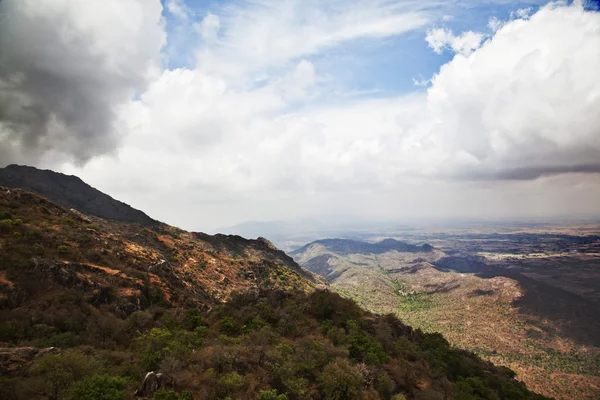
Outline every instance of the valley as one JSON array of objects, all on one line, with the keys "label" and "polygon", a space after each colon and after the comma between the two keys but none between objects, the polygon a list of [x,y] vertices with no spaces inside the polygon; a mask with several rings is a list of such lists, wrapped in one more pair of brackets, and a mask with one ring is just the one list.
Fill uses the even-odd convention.
[{"label": "valley", "polygon": [[[363,233],[359,239],[376,245],[383,240],[399,239],[397,248],[382,252],[374,251],[367,246],[357,247],[355,234],[349,239],[338,239],[333,247],[330,240],[318,240],[289,253],[302,265],[327,278],[333,289],[375,312],[395,314],[404,322],[429,332],[441,332],[455,346],[468,349],[495,363],[507,366],[516,371],[519,379],[538,392],[560,399],[594,399],[600,396],[600,263],[600,226],[592,222],[579,225],[527,225],[449,229],[429,229],[379,233]],[[408,245],[418,247],[424,244],[434,246],[423,251],[406,251]],[[339,252],[345,243],[353,244],[355,252]]]}]

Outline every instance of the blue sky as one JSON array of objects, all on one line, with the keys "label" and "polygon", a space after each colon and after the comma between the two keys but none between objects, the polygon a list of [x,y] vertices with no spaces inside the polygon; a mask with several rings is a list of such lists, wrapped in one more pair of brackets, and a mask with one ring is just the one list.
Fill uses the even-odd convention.
[{"label": "blue sky", "polygon": [[[512,14],[520,9],[530,9],[532,14],[549,1],[455,1],[441,2],[426,11],[432,19],[420,28],[405,33],[384,38],[359,39],[347,42],[324,51],[304,58],[312,62],[316,69],[332,76],[347,94],[355,92],[368,97],[387,96],[415,91],[424,91],[426,87],[416,87],[414,80],[428,79],[438,72],[440,67],[451,60],[454,55],[451,51],[446,51],[441,54],[434,53],[425,40],[427,31],[433,28],[447,28],[457,33],[471,31],[490,33],[488,22],[494,17],[502,21],[510,19]],[[202,45],[190,29],[185,28],[182,34],[182,20],[168,11],[168,0],[162,0],[166,10],[165,15],[167,23],[167,46],[165,50],[169,57],[167,63],[167,68],[194,67],[195,60],[189,49]],[[184,4],[188,9],[190,19],[189,24],[198,23],[209,13],[219,16],[225,14],[232,8],[252,4],[252,2],[205,0],[187,0],[175,3]]]}]

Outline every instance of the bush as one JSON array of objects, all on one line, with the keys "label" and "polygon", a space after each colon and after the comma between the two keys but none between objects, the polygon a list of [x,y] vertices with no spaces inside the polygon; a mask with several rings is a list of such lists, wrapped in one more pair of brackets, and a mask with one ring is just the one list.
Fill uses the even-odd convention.
[{"label": "bush", "polygon": [[183,392],[180,394],[172,390],[159,389],[153,394],[152,400],[193,400],[193,396],[191,392]]},{"label": "bush", "polygon": [[235,393],[238,389],[242,387],[243,383],[243,378],[236,372],[231,372],[220,377],[218,381],[217,388],[218,393],[222,397]]},{"label": "bush", "polygon": [[125,397],[125,389],[127,385],[127,381],[125,378],[117,377],[113,377],[106,375],[96,375],[75,383],[68,392],[66,399],[71,400],[78,400],[82,399],[91,400],[123,400]]},{"label": "bush", "polygon": [[259,393],[259,399],[262,400],[288,400],[288,399],[287,395],[283,394],[278,394],[277,390],[275,389],[271,389],[273,390],[261,390]]},{"label": "bush", "polygon": [[353,365],[346,359],[337,359],[326,366],[323,371],[321,378],[321,390],[326,400],[351,400],[360,398],[360,389],[363,384],[363,378],[357,367]]},{"label": "bush", "polygon": [[59,245],[57,249],[58,253],[61,254],[67,254],[69,251],[69,246],[65,245]]},{"label": "bush", "polygon": [[234,318],[227,316],[229,317],[225,317],[220,320],[220,331],[223,333],[230,335],[235,335],[239,333],[240,329],[239,325],[232,319]]},{"label": "bush", "polygon": [[60,354],[49,354],[41,357],[35,361],[30,371],[33,376],[39,376],[42,382],[40,390],[47,398],[57,398],[60,393],[78,381],[92,376],[103,370],[103,363],[93,357],[88,356],[77,350],[68,350]]}]

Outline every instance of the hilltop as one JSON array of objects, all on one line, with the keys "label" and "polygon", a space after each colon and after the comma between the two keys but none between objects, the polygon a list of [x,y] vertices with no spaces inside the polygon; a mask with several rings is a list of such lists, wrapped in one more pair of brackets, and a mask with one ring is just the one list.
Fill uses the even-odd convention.
[{"label": "hilltop", "polygon": [[55,172],[50,170],[43,170],[28,166],[13,165],[0,169],[0,186],[22,189],[36,193],[47,198],[52,201],[69,209],[73,208],[85,214],[111,220],[136,223],[146,226],[158,225],[158,221],[154,220],[144,213],[99,191],[84,182],[78,177]]},{"label": "hilltop", "polygon": [[289,399],[543,399],[515,380],[513,371],[484,361],[469,352],[453,348],[441,335],[425,333],[404,324],[392,315],[379,315],[363,310],[355,303],[325,289],[324,282],[264,239],[249,240],[236,236],[187,232],[159,222],[150,225],[106,219],[65,207],[39,195],[20,189],[0,187],[0,344],[0,397],[4,399],[124,399],[128,398],[177,399]]}]

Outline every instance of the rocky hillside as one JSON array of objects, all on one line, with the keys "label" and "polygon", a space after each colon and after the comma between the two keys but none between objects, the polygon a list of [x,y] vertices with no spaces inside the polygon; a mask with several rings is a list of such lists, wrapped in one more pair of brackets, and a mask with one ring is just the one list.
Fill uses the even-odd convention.
[{"label": "rocky hillside", "polygon": [[0,398],[5,399],[237,399],[282,400],[309,399],[544,399],[515,380],[513,371],[484,362],[472,353],[455,349],[439,334],[428,334],[405,325],[392,315],[380,316],[361,309],[357,304],[325,289],[322,281],[264,239],[249,240],[233,236],[187,232],[161,223],[148,225],[108,220],[63,207],[43,197],[24,190],[0,186]]},{"label": "rocky hillside", "polygon": [[89,299],[125,312],[138,310],[160,301],[173,305],[193,304],[206,306],[227,299],[231,293],[255,288],[310,289],[318,285],[318,279],[295,263],[291,258],[275,248],[266,239],[248,240],[237,236],[211,235],[187,232],[161,223],[148,226],[105,220],[62,207],[40,196],[23,190],[0,187],[1,232],[2,240],[0,250],[1,304],[6,308],[25,307],[38,307],[43,298],[55,299],[57,294],[75,292]]},{"label": "rocky hillside", "polygon": [[111,220],[136,223],[147,226],[152,226],[159,223],[140,211],[135,209],[124,203],[114,199],[83,182],[80,178],[59,173],[49,170],[42,170],[28,166],[10,165],[5,168],[0,168],[0,186],[5,186],[11,188],[19,188],[39,194],[60,205],[69,209],[73,208],[85,214]]}]

